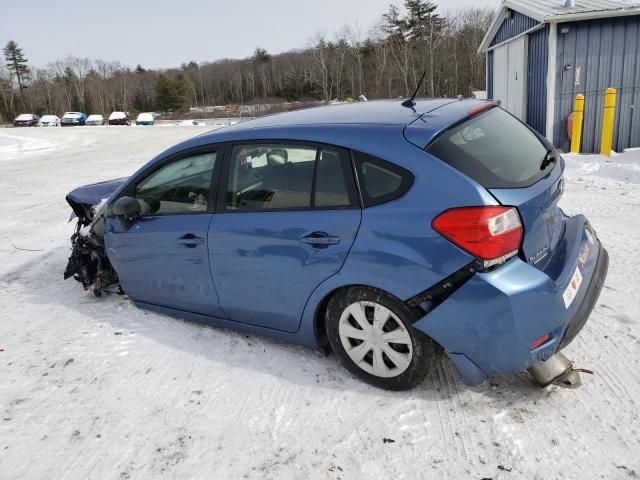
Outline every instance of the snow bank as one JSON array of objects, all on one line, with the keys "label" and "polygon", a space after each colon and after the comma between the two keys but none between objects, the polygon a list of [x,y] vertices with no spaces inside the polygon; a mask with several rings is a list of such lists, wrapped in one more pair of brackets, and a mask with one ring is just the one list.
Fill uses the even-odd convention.
[{"label": "snow bank", "polygon": [[573,175],[595,176],[628,182],[635,184],[640,184],[640,149],[630,149],[620,154],[612,153],[611,159],[601,155],[582,155],[566,154],[562,156],[566,159],[567,170]]}]

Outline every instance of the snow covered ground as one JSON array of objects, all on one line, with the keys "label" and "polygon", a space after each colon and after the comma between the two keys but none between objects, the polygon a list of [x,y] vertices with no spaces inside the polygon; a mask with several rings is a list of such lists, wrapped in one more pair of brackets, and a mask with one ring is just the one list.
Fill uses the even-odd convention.
[{"label": "snow covered ground", "polygon": [[113,295],[95,299],[73,281],[62,281],[73,225],[67,222],[70,210],[63,197],[75,186],[127,175],[169,145],[203,131],[198,127],[146,128],[77,128],[63,129],[0,129],[0,442],[0,479],[82,479],[173,478],[177,479],[356,478],[628,479],[640,477],[640,152],[618,156],[609,164],[601,157],[568,157],[567,188],[562,204],[568,213],[586,213],[612,255],[608,281],[588,326],[566,352],[578,366],[595,370],[579,390],[538,389],[525,374],[499,377],[473,389],[463,385],[454,367],[446,361],[420,388],[397,394],[372,388],[352,378],[332,356],[254,336],[196,325],[138,310],[127,299]]}]

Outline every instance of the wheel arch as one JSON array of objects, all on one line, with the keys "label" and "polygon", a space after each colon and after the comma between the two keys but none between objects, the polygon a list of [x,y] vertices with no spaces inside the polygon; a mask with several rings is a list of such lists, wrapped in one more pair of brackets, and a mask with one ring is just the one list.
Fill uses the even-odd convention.
[{"label": "wheel arch", "polygon": [[407,306],[407,308],[413,312],[417,322],[422,316],[419,310],[411,307],[404,301],[396,296],[392,293],[373,285],[360,283],[355,283],[338,286],[325,293],[319,301],[313,315],[313,330],[316,342],[319,347],[325,349],[330,349],[326,331],[326,313],[328,305],[332,297],[336,295],[338,292],[352,288],[369,288],[381,292],[394,298]]}]

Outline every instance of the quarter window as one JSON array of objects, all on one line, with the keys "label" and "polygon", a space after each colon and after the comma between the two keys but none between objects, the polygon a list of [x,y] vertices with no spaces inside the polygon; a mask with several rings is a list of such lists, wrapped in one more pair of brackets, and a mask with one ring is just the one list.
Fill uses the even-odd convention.
[{"label": "quarter window", "polygon": [[293,210],[316,208],[332,208],[349,207],[355,204],[355,199],[349,186],[353,181],[348,159],[339,149],[301,145],[254,144],[236,146],[232,149],[227,191],[226,209],[232,211]]},{"label": "quarter window", "polygon": [[354,152],[363,201],[365,207],[370,207],[394,200],[405,194],[409,189],[413,182],[413,175],[406,170],[398,166],[369,155],[358,152]]},{"label": "quarter window", "polygon": [[206,212],[209,206],[210,188],[217,154],[213,152],[190,156],[170,163],[162,167],[141,181],[136,187],[135,196],[142,204],[143,214],[172,214],[202,212]]}]

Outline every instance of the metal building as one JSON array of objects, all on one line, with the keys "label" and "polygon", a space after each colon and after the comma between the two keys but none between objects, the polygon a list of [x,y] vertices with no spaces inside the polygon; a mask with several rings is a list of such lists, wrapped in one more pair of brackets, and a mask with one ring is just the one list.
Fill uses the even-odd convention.
[{"label": "metal building", "polygon": [[502,106],[532,126],[564,151],[568,150],[567,118],[573,109],[573,101],[578,93],[585,95],[585,107],[582,152],[599,152],[604,94],[609,86],[618,91],[613,146],[616,151],[632,147],[640,147],[640,1],[617,0],[504,0],[481,45],[479,51],[487,54],[487,97],[502,101]]}]

